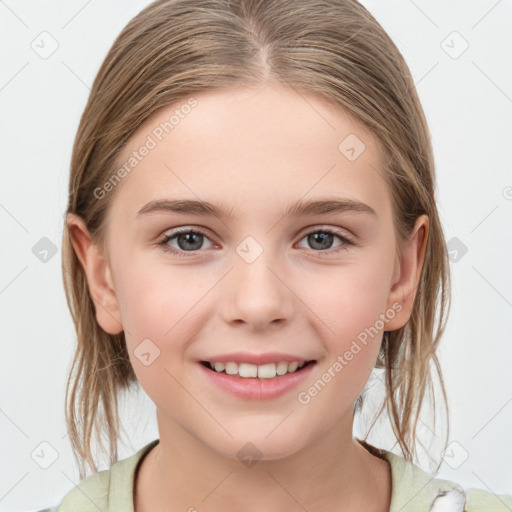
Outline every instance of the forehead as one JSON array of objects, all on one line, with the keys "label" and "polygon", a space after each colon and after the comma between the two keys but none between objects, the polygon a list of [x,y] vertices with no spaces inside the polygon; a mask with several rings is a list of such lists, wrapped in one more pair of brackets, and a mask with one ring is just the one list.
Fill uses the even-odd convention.
[{"label": "forehead", "polygon": [[267,85],[256,88],[239,88],[198,93],[157,111],[138,128],[118,157],[118,165],[124,165],[138,153],[137,160],[120,184],[113,207],[133,217],[147,201],[171,197],[202,199],[236,205],[234,214],[254,213],[253,208],[280,208],[292,201],[309,196],[333,194],[377,204],[389,198],[382,175],[380,150],[373,136],[364,126],[318,95],[301,92],[283,86]]}]

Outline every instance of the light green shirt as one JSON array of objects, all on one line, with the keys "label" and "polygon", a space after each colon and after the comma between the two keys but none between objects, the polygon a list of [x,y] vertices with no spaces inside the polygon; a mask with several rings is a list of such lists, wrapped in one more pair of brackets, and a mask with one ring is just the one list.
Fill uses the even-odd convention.
[{"label": "light green shirt", "polygon": [[[473,488],[466,491],[454,482],[434,478],[420,468],[391,452],[377,448],[364,441],[359,440],[362,446],[372,453],[388,461],[391,469],[392,489],[390,512],[512,512],[512,495],[497,495],[478,489]],[[143,447],[133,455],[118,461],[108,470],[101,471],[86,478],[65,495],[60,504],[43,512],[134,512],[133,493],[135,471],[139,462],[160,440],[156,439]],[[454,495],[464,502],[464,492],[466,501],[464,509],[461,505],[451,505]],[[453,491],[444,497],[445,491]]]}]

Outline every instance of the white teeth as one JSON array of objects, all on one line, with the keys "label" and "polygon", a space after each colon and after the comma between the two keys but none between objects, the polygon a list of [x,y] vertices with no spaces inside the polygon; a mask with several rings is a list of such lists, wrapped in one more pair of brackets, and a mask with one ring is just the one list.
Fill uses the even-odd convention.
[{"label": "white teeth", "polygon": [[288,363],[286,362],[279,362],[277,366],[276,371],[277,375],[283,375],[287,373],[288,371]]},{"label": "white teeth", "polygon": [[275,363],[268,363],[270,364],[261,365],[257,366],[257,374],[258,378],[272,378],[276,376],[276,367]]},{"label": "white teeth", "polygon": [[258,369],[259,368],[255,365],[246,363],[240,363],[239,366],[238,372],[241,377],[257,377]]},{"label": "white teeth", "polygon": [[271,363],[260,365],[256,365],[247,363],[225,362],[227,363],[209,361],[209,364],[212,370],[219,372],[223,372],[225,369],[225,373],[229,375],[238,375],[245,378],[256,377],[266,379],[268,379],[294,372],[303,367],[306,361],[299,362],[295,361],[290,363],[283,361],[277,363]]},{"label": "white teeth", "polygon": [[288,368],[288,372],[290,373],[296,371],[298,367],[298,362],[293,362],[289,364]]},{"label": "white teeth", "polygon": [[238,364],[234,362],[227,362],[225,365],[225,369],[226,373],[231,375],[238,374]]}]

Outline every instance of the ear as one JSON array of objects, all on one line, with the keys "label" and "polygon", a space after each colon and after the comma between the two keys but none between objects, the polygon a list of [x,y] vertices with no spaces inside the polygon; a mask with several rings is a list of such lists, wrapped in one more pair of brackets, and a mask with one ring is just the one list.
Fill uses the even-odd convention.
[{"label": "ear", "polygon": [[421,215],[417,219],[414,227],[408,240],[404,246],[401,259],[397,256],[395,264],[392,288],[388,296],[388,308],[391,308],[393,303],[398,303],[402,306],[401,310],[393,308],[397,313],[393,319],[386,323],[385,330],[390,331],[398,329],[404,326],[407,322],[411,315],[415,297],[424,260],[429,230],[429,220],[427,215]]},{"label": "ear", "polygon": [[108,261],[93,242],[83,219],[75,214],[68,214],[66,223],[74,250],[86,274],[90,292],[95,306],[96,319],[103,330],[110,334],[117,334],[123,331],[123,327],[117,298]]}]

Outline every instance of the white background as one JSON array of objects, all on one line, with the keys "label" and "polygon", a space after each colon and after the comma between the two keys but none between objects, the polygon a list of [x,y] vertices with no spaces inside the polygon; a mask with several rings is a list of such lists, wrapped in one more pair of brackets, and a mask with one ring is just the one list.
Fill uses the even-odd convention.
[{"label": "white background", "polygon": [[[9,0],[0,3],[1,68],[0,73],[0,216],[2,255],[0,270],[1,345],[0,372],[0,511],[33,510],[57,503],[78,481],[64,422],[64,387],[74,347],[75,333],[65,300],[60,270],[60,251],[70,158],[73,140],[93,79],[112,42],[128,21],[150,2],[133,0],[24,2]],[[508,1],[367,1],[362,2],[392,37],[410,66],[431,130],[437,167],[439,209],[449,246],[455,242],[467,246],[467,253],[451,263],[453,283],[453,306],[440,354],[449,397],[451,428],[451,464],[444,463],[437,477],[498,493],[512,493],[512,292],[512,171],[510,154],[512,101],[512,4]],[[120,447],[120,458],[130,455],[158,435],[152,404],[142,391],[128,401],[123,419],[129,443]],[[30,456],[42,441],[52,444],[59,456],[47,470],[39,467]],[[30,45],[45,30],[58,42],[58,49],[47,59],[41,58]],[[58,253],[43,264],[31,250],[45,236],[55,244]],[[391,439],[381,436],[368,439],[385,448],[393,447]],[[462,38],[470,45],[464,53],[452,58],[464,47]]]}]

